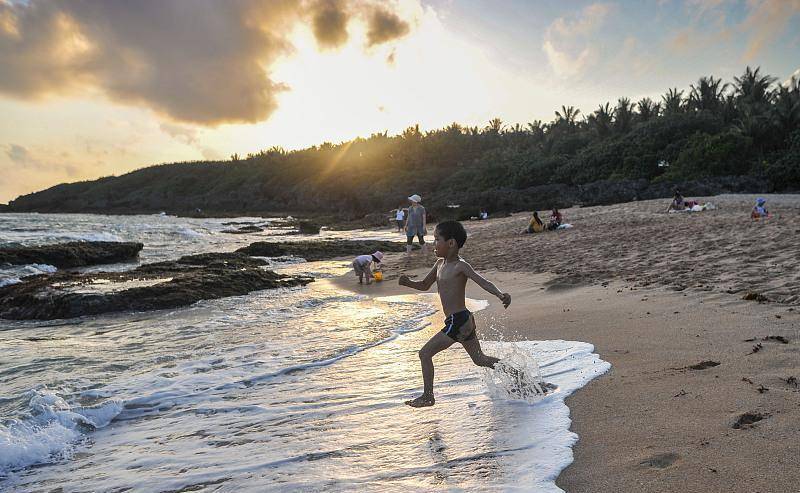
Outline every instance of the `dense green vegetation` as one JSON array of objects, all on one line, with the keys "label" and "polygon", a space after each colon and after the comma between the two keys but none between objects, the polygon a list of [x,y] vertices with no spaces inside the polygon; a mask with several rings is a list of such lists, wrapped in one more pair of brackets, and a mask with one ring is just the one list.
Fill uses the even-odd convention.
[{"label": "dense green vegetation", "polygon": [[[553,121],[510,126],[495,118],[483,128],[454,125],[424,133],[414,126],[397,135],[378,134],[339,144],[327,143],[291,153],[276,147],[242,158],[234,155],[230,161],[165,164],[146,168],[121,176],[59,186],[17,199],[9,205],[15,210],[122,212],[189,212],[199,208],[208,213],[284,211],[346,212],[349,216],[390,209],[412,193],[422,194],[426,204],[443,212],[447,203],[517,210],[574,202],[597,203],[667,195],[673,183],[689,188],[690,193],[725,191],[800,190],[800,85],[794,79],[788,87],[776,84],[776,79],[749,67],[729,84],[711,76],[701,78],[687,90],[670,89],[659,101],[619,99],[615,105],[604,103],[587,116],[570,106],[561,107]],[[717,177],[748,177],[743,180]]]}]

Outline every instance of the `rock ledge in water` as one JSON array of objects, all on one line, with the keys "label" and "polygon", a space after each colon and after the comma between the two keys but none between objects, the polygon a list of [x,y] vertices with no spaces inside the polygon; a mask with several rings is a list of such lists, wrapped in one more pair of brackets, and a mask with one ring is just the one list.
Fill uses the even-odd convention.
[{"label": "rock ledge in water", "polygon": [[121,242],[93,241],[91,242],[72,242],[39,246],[23,247],[0,248],[0,264],[7,263],[14,265],[33,264],[48,264],[60,268],[67,268],[99,264],[117,263],[135,259],[143,247],[143,243],[131,242]]},{"label": "rock ledge in water", "polygon": [[[32,276],[19,283],[0,288],[0,318],[23,320],[32,319],[47,320],[125,311],[145,311],[183,307],[202,300],[242,295],[258,290],[304,285],[313,282],[314,278],[302,276],[288,276],[261,269],[265,261],[234,253],[213,253],[187,256],[177,260],[143,265],[131,271],[114,273],[108,272],[85,274],[62,272],[51,275]],[[139,283],[145,280],[157,281],[145,286],[125,287],[125,283]],[[98,285],[111,290],[92,290]],[[115,283],[122,289],[113,290]]]},{"label": "rock ledge in water", "polygon": [[279,257],[290,256],[303,258],[309,261],[326,260],[340,257],[355,256],[363,254],[370,254],[378,250],[384,252],[405,252],[405,243],[388,241],[366,240],[314,240],[310,241],[288,242],[283,243],[273,242],[256,242],[246,247],[241,248],[236,251],[249,255],[264,257]]}]

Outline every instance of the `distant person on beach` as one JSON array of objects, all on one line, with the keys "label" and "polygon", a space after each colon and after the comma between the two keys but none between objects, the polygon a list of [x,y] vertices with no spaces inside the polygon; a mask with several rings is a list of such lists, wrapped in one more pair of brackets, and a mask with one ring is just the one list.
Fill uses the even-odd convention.
[{"label": "distant person on beach", "polygon": [[397,209],[395,217],[398,232],[401,232],[403,229],[405,218],[405,214],[402,205],[397,208]]},{"label": "distant person on beach", "polygon": [[484,220],[488,219],[489,216],[488,211],[484,210],[486,209],[481,209],[480,213],[479,214],[479,220]]},{"label": "distant person on beach", "polygon": [[359,284],[363,284],[365,277],[368,285],[372,283],[373,276],[372,267],[373,261],[376,265],[379,265],[384,255],[381,251],[377,251],[370,255],[360,255],[351,263],[355,273],[359,280]]},{"label": "distant person on beach", "polygon": [[427,232],[426,228],[427,224],[426,209],[420,204],[422,199],[417,193],[407,198],[411,204],[406,215],[405,224],[405,228],[407,239],[406,252],[410,253],[412,248],[413,236],[417,236],[420,246],[424,248],[425,244],[424,236]]},{"label": "distant person on beach", "polygon": [[423,394],[412,400],[406,401],[407,406],[422,407],[433,406],[435,402],[433,391],[434,369],[432,357],[457,342],[461,344],[476,365],[485,367],[494,368],[500,359],[483,354],[476,332],[474,317],[466,307],[465,300],[465,288],[468,279],[472,279],[482,288],[500,299],[506,308],[511,304],[511,295],[501,292],[496,286],[474,271],[470,265],[459,257],[459,251],[464,245],[468,236],[462,224],[456,221],[446,221],[437,225],[434,234],[434,249],[437,259],[432,269],[422,281],[416,281],[403,274],[399,279],[399,284],[425,292],[436,282],[445,318],[445,327],[428,341],[419,352],[421,362],[424,386]]},{"label": "distant person on beach", "polygon": [[765,206],[767,200],[763,198],[758,198],[755,205],[752,209],[751,213],[751,217],[753,220],[757,220],[761,218],[767,218],[771,217]]},{"label": "distant person on beach", "polygon": [[539,216],[537,211],[534,211],[532,217],[526,230],[522,232],[528,234],[542,232],[545,230],[545,226]]},{"label": "distant person on beach", "polygon": [[563,218],[561,214],[556,207],[553,207],[551,214],[550,221],[548,227],[549,230],[556,230],[562,223]]},{"label": "distant person on beach", "polygon": [[677,188],[674,193],[673,199],[668,207],[667,212],[669,212],[673,210],[678,211],[682,211],[685,209],[685,205],[684,198],[680,192]]}]

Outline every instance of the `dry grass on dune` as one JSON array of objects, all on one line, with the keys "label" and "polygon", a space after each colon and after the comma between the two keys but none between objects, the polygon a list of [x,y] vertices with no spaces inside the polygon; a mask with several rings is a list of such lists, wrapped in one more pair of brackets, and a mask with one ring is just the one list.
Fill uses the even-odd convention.
[{"label": "dry grass on dune", "polygon": [[[560,282],[578,283],[623,280],[637,286],[666,286],[676,290],[685,289],[734,293],[754,292],[764,295],[768,300],[800,305],[800,271],[796,268],[800,255],[800,195],[766,195],[768,209],[776,216],[767,221],[750,221],[749,214],[756,195],[721,195],[712,197],[692,198],[714,203],[718,209],[696,213],[664,213],[670,200],[656,200],[562,210],[565,221],[574,225],[573,229],[526,235],[518,234],[526,227],[530,216],[527,212],[481,222],[465,222],[470,237],[462,253],[476,268],[509,271],[549,272],[557,275]],[[399,258],[396,270],[432,264],[433,255]],[[539,215],[546,221],[550,212],[544,211]]]}]

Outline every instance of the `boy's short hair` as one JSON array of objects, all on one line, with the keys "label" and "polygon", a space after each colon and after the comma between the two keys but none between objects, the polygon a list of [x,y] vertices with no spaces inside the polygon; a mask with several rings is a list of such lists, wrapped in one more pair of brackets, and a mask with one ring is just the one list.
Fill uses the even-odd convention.
[{"label": "boy's short hair", "polygon": [[467,233],[463,226],[460,222],[451,220],[440,223],[435,227],[444,240],[455,239],[456,242],[459,248],[463,247],[467,238]]}]

